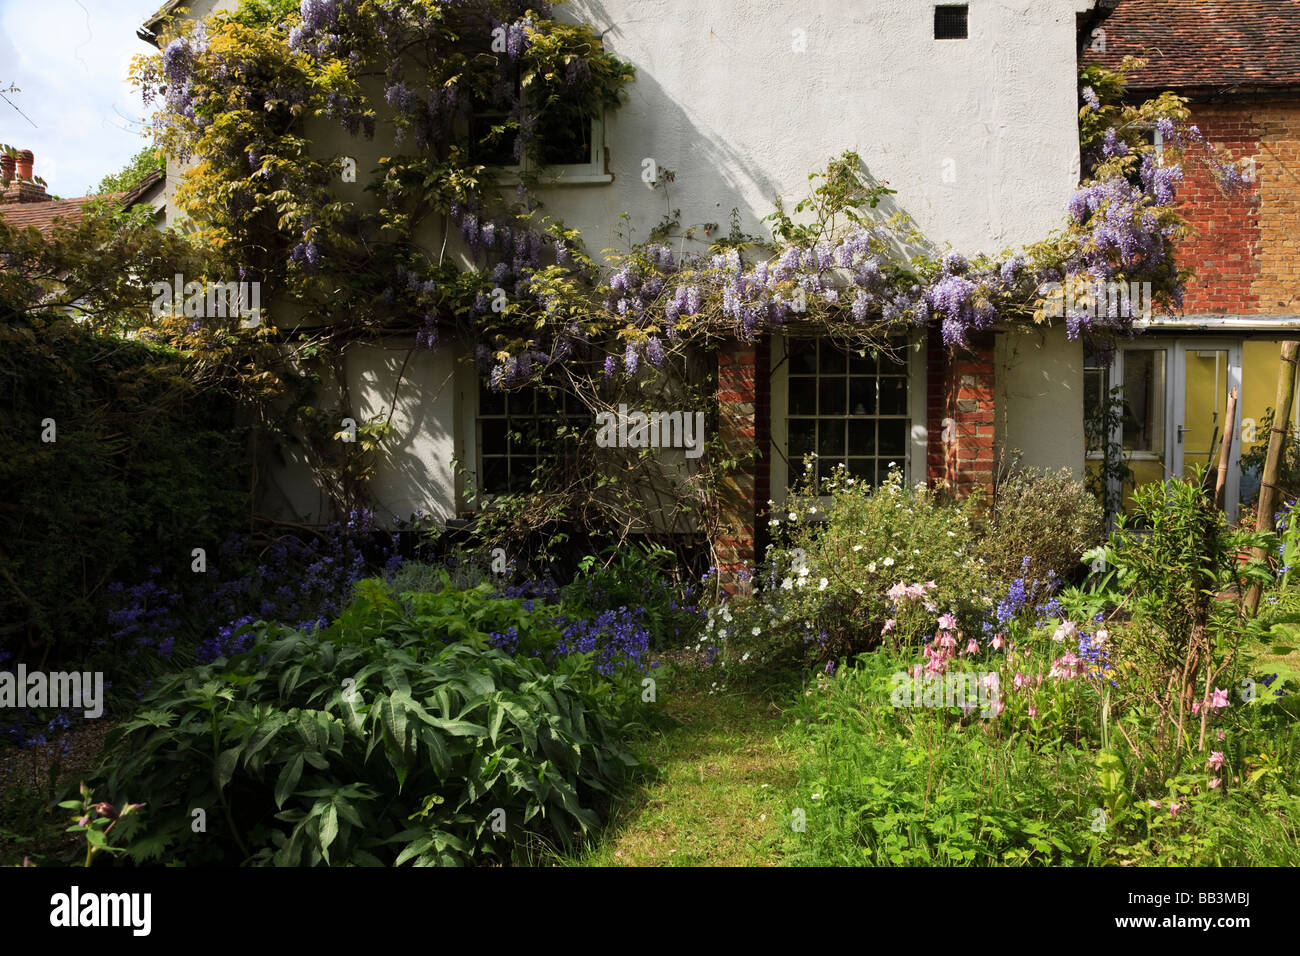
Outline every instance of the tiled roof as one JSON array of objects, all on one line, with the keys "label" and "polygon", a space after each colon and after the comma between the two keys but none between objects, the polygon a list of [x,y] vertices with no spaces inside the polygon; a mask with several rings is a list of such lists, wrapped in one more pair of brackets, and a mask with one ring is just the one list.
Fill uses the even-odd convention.
[{"label": "tiled roof", "polygon": [[[85,206],[95,196],[71,199],[0,204],[0,215],[7,223],[18,228],[34,226],[43,233],[48,233],[53,227],[57,219],[72,224],[84,218]],[[125,194],[112,194],[118,197]]]},{"label": "tiled roof", "polygon": [[150,173],[129,191],[70,199],[29,202],[0,202],[0,217],[16,227],[34,226],[43,233],[48,233],[53,227],[56,220],[74,224],[84,217],[86,204],[96,198],[111,198],[119,200],[126,209],[142,201],[149,201],[150,195],[160,191],[165,182],[165,173],[159,169]]},{"label": "tiled roof", "polygon": [[1148,65],[1130,74],[1129,87],[1135,89],[1195,89],[1229,91],[1300,87],[1300,0],[1121,0],[1115,10],[1100,24],[1105,31],[1105,53],[1085,48],[1084,62],[1115,68],[1126,55],[1143,57]]}]

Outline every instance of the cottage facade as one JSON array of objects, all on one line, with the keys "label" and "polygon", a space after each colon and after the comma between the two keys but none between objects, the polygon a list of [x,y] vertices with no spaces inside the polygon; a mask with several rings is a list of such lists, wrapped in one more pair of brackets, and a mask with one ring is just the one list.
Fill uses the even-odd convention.
[{"label": "cottage facade", "polygon": [[[871,176],[895,190],[880,211],[908,213],[933,245],[971,255],[1032,243],[1060,226],[1080,174],[1077,77],[1080,53],[1112,4],[1090,0],[974,0],[966,5],[873,0],[852,4],[728,0],[702,5],[669,0],[582,0],[558,8],[557,16],[584,20],[602,30],[605,46],[637,69],[625,103],[593,125],[582,156],[546,170],[542,198],[551,212],[582,231],[589,252],[627,244],[620,231],[628,221],[644,231],[675,208],[682,223],[725,222],[733,208],[743,231],[761,234],[775,197],[800,198],[810,174],[847,149],[858,152]],[[760,458],[731,486],[725,537],[715,544],[731,571],[760,557],[769,499],[779,503],[808,450],[873,476],[896,461],[911,480],[991,492],[999,460],[1084,473],[1084,398],[1088,375],[1083,348],[1058,325],[1034,331],[980,334],[966,351],[949,356],[934,332],[922,333],[903,366],[858,363],[828,346],[769,336],[724,348],[717,359],[724,438],[738,449],[756,445]],[[452,464],[460,461],[480,488],[502,467],[483,439],[497,414],[469,362],[449,350],[411,351],[411,341],[388,341],[353,348],[346,367],[358,422],[387,412],[399,374],[406,384],[392,416],[395,432],[371,489],[380,514],[408,515],[418,510],[449,519],[476,510]],[[326,507],[302,464],[291,461],[267,477],[264,510],[298,521],[321,521]],[[369,142],[326,124],[308,130],[321,155],[348,155],[365,171],[394,146],[381,135]],[[642,177],[646,169],[673,170],[671,204]],[[236,6],[234,0],[200,0],[187,4],[193,17]],[[139,32],[149,40],[175,2]],[[168,223],[180,222],[184,212],[168,205]],[[179,169],[168,171],[168,191],[180,181]],[[355,202],[369,201],[357,185]],[[430,247],[445,238],[431,231]]]}]

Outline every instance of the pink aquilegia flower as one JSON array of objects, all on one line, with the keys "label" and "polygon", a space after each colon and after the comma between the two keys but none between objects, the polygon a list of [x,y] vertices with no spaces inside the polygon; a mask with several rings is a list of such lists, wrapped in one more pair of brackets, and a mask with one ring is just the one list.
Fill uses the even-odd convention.
[{"label": "pink aquilegia flower", "polygon": [[1000,632],[995,634],[992,640],[992,647],[996,650],[1000,650],[1004,644],[1003,636]]},{"label": "pink aquilegia flower", "polygon": [[930,613],[935,613],[938,611],[938,607],[933,601],[925,600],[923,604],[925,610]]},{"label": "pink aquilegia flower", "polygon": [[949,632],[944,632],[938,642],[941,648],[952,649],[956,647],[956,638]]},{"label": "pink aquilegia flower", "polygon": [[957,625],[954,616],[950,613],[945,613],[938,618],[938,626],[942,631],[955,630]]},{"label": "pink aquilegia flower", "polygon": [[1227,691],[1223,689],[1216,688],[1212,695],[1209,707],[1216,709],[1220,709],[1227,708],[1230,704]]},{"label": "pink aquilegia flower", "polygon": [[979,650],[978,644],[974,638],[969,639],[965,649],[965,653],[970,654],[976,654]]},{"label": "pink aquilegia flower", "polygon": [[1221,778],[1217,777],[1209,779],[1208,784],[1210,789],[1218,789],[1222,782]]},{"label": "pink aquilegia flower", "polygon": [[1212,751],[1207,762],[1207,768],[1217,770],[1224,766],[1226,759],[1224,752]]},{"label": "pink aquilegia flower", "polygon": [[1017,691],[1029,685],[1030,681],[1022,672],[1016,672],[1013,679],[1013,686]]},{"label": "pink aquilegia flower", "polygon": [[1035,705],[1030,704],[1028,710],[1028,714],[1031,719],[1036,719],[1038,715],[1038,711]]},{"label": "pink aquilegia flower", "polygon": [[1192,711],[1193,715],[1198,715],[1201,709],[1202,705],[1202,701],[1193,701],[1192,707]]},{"label": "pink aquilegia flower", "polygon": [[887,619],[882,630],[882,636],[896,627],[897,623],[896,619],[891,618]]},{"label": "pink aquilegia flower", "polygon": [[1161,808],[1161,802],[1156,800],[1148,800],[1149,805],[1154,808]]},{"label": "pink aquilegia flower", "polygon": [[1181,805],[1177,803],[1171,803],[1169,810],[1171,815],[1177,815],[1177,814],[1181,808]]},{"label": "pink aquilegia flower", "polygon": [[1221,741],[1226,738],[1226,732],[1221,729],[1216,731],[1216,739]]},{"label": "pink aquilegia flower", "polygon": [[1083,663],[1074,652],[1068,652],[1053,663],[1049,676],[1056,677],[1061,677],[1068,680],[1076,678],[1083,669]]},{"label": "pink aquilegia flower", "polygon": [[890,587],[886,592],[886,596],[892,601],[896,602],[900,601],[906,597],[908,593],[908,588],[901,582]]}]

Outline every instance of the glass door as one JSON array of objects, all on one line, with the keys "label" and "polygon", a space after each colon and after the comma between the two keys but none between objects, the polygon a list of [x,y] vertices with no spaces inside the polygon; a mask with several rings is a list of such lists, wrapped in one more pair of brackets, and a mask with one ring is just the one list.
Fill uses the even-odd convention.
[{"label": "glass door", "polygon": [[1215,486],[1226,421],[1225,417],[1229,389],[1236,388],[1239,395],[1226,478],[1225,505],[1229,520],[1235,520],[1238,511],[1240,430],[1241,343],[1221,340],[1183,340],[1177,341],[1174,351],[1175,399],[1175,421],[1171,432],[1173,473],[1189,478],[1200,469],[1205,469],[1205,482],[1211,490]]}]

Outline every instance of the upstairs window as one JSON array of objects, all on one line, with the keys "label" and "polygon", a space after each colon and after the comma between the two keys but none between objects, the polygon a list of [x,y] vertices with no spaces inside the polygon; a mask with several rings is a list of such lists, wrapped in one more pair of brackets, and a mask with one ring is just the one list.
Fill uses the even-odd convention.
[{"label": "upstairs window", "polygon": [[936,5],[934,12],[934,36],[936,40],[968,39],[968,5]]},{"label": "upstairs window", "polygon": [[[508,174],[535,173],[545,184],[611,182],[613,177],[605,171],[603,115],[594,119],[585,115],[565,111],[563,104],[553,105],[535,119],[534,133],[541,143],[540,161],[518,147],[519,131],[506,127],[514,115],[503,102],[476,102],[469,130],[471,162],[500,169]],[[520,90],[520,77],[516,67],[513,80],[517,97]]]}]

